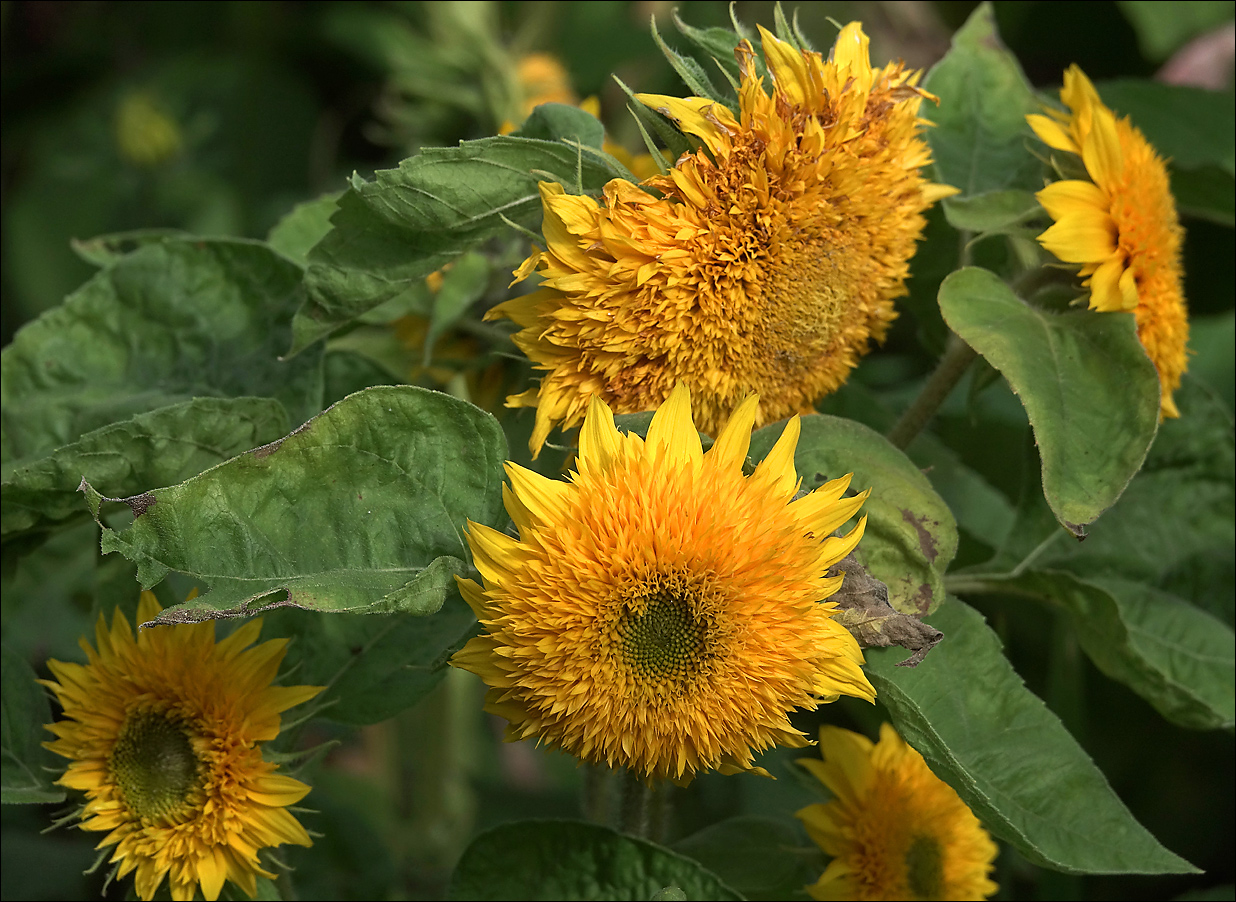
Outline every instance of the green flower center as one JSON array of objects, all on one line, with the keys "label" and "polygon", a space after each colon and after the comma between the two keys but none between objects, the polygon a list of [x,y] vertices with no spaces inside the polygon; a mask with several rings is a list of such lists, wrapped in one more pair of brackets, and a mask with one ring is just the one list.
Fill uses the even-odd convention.
[{"label": "green flower center", "polygon": [[694,617],[688,600],[676,594],[662,593],[648,597],[642,612],[628,611],[622,618],[619,625],[622,654],[626,663],[642,675],[655,679],[684,679],[693,675],[702,661],[706,643],[706,623]]},{"label": "green flower center", "polygon": [[915,898],[927,900],[943,899],[943,856],[939,842],[933,837],[921,835],[914,838],[905,856],[908,886]]},{"label": "green flower center", "polygon": [[200,763],[193,749],[188,731],[182,722],[159,712],[131,712],[126,719],[109,758],[110,771],[128,808],[141,819],[157,819],[173,815],[199,783]]}]

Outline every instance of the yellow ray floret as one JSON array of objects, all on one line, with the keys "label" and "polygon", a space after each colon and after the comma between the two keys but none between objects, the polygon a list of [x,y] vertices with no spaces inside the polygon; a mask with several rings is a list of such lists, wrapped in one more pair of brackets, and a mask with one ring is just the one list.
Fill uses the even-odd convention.
[{"label": "yellow ray floret", "polygon": [[842,30],[831,59],[795,48],[760,30],[772,94],[757,74],[753,49],[745,42],[735,50],[742,68],[737,115],[709,99],[641,95],[642,102],[666,115],[704,147],[679,159],[670,172],[637,185],[611,180],[600,200],[568,194],[557,184],[541,184],[546,249],[525,261],[515,276],[541,275],[540,289],[492,310],[523,327],[514,340],[544,374],[539,387],[508,399],[508,405],[537,408],[531,447],[537,453],[553,428],[578,426],[595,395],[620,414],[655,409],[681,380],[696,398],[696,426],[714,437],[742,399],[755,392],[762,398],[756,426],[810,409],[815,400],[839,387],[873,340],[881,341],[894,315],[892,300],[904,293],[910,258],[924,225],[923,210],[954,189],[928,183],[919,172],[931,160],[917,113],[926,93],[916,87],[918,76],[897,64],[872,69],[861,27],[853,22]]},{"label": "yellow ray floret", "polygon": [[1188,319],[1182,284],[1181,247],[1183,236],[1165,164],[1139,129],[1107,108],[1084,73],[1075,64],[1066,72],[1061,98],[1071,113],[1054,112],[1026,117],[1038,137],[1048,146],[1080,157],[1090,180],[1071,179],[1052,182],[1036,195],[1055,223],[1038,237],[1041,244],[1064,262],[1078,264],[1090,293],[1090,308],[1099,311],[1133,311],[1139,338],[1160,374],[1162,417],[1179,416],[1172,396],[1187,368]]},{"label": "yellow ray floret", "polygon": [[808,806],[797,813],[812,839],[833,859],[818,882],[806,889],[817,900],[982,900],[999,889],[990,876],[998,849],[986,831],[954,790],[931,772],[920,753],[909,747],[889,724],[883,724],[878,744],[848,730],[825,725],[820,732],[821,759],[798,760],[836,796],[833,802]]},{"label": "yellow ray floret", "polygon": [[868,496],[844,497],[848,476],[794,501],[799,482],[793,465],[798,422],[793,418],[774,449],[749,477],[742,471],[759,405],[754,395],[741,402],[707,453],[692,423],[690,393],[680,384],[654,415],[646,439],[618,432],[608,405],[593,397],[581,432],[577,469],[565,483],[546,479],[510,463],[506,503],[519,539],[470,523],[468,539],[484,584],[461,579],[461,591],[485,629],[451,659],[454,665],[479,674],[490,687],[485,708],[510,720],[507,739],[535,738],[589,762],[629,768],[643,777],[689,782],[700,770],[757,770],[753,755],[774,745],[803,746],[807,740],[787,719],[790,712],[848,695],[872,700],[875,693],[862,671],[863,656],[853,637],[833,619],[837,606],[828,600],[842,581],[827,572],[858,543],[866,518],[843,536],[831,536]]},{"label": "yellow ray floret", "polygon": [[[276,772],[276,766],[263,760],[259,743],[279,736],[282,712],[316,696],[324,687],[271,685],[285,653],[287,640],[272,640],[250,648],[260,632],[260,621],[251,621],[216,644],[213,623],[152,628],[135,637],[124,615],[116,611],[110,629],[101,616],[96,627],[97,651],[82,639],[87,665],[48,661],[54,680],[45,682],[62,705],[65,718],[47,727],[57,738],[45,746],[71,761],[59,784],[86,793],[79,826],[86,831],[106,831],[97,848],[114,847],[110,860],[119,879],[134,871],[137,897],[150,901],[166,877],[173,900],[192,900],[197,892],[213,902],[229,879],[252,898],[257,892],[256,877],[275,877],[260,865],[259,850],[287,843],[311,846],[310,836],[287,809],[308,794],[309,786]],[[138,611],[139,623],[153,619],[161,609],[151,592],[143,592]]]}]

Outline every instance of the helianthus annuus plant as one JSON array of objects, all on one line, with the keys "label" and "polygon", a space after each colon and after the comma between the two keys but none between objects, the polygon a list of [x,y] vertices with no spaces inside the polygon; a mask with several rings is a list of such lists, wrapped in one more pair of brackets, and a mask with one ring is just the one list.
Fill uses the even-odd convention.
[{"label": "helianthus annuus plant", "polygon": [[624,767],[646,779],[667,777],[684,784],[704,770],[754,771],[753,754],[774,745],[803,746],[807,740],[789,721],[787,714],[847,695],[872,700],[875,693],[861,669],[862,653],[854,638],[832,618],[837,606],[827,600],[843,582],[827,570],[858,545],[866,518],[842,537],[831,534],[857,512],[867,495],[844,497],[850,477],[836,479],[799,498],[793,457],[800,426],[792,418],[775,446],[749,477],[742,473],[758,399],[744,400],[707,454],[692,423],[689,392],[679,385],[654,416],[645,439],[617,431],[610,408],[594,397],[581,432],[576,472],[564,483],[509,463],[505,504],[519,532],[518,539],[473,522],[467,537],[484,584],[462,579],[461,590],[485,629],[452,658],[453,665],[478,673],[490,687],[485,707],[509,720],[508,739],[536,738],[592,763]]},{"label": "helianthus annuus plant", "polygon": [[[81,639],[89,663],[47,662],[55,680],[43,682],[61,703],[64,718],[46,727],[58,738],[45,745],[71,762],[58,784],[86,793],[79,815],[81,830],[107,832],[97,848],[110,848],[117,879],[134,871],[138,897],[151,900],[166,876],[174,900],[191,900],[199,889],[207,900],[217,899],[227,879],[253,898],[258,875],[274,878],[259,862],[260,849],[287,843],[311,846],[310,837],[288,809],[310,792],[306,784],[276,772],[276,765],[262,760],[261,742],[275,739],[281,728],[280,713],[317,695],[323,687],[271,685],[285,652],[287,640],[271,640],[250,648],[260,633],[261,621],[252,620],[216,644],[213,623],[151,628],[134,635],[125,616],[117,610],[109,627],[101,616],[96,627],[97,650]],[[151,592],[143,592],[138,609],[139,623],[153,619],[161,608]]]},{"label": "helianthus annuus plant", "polygon": [[909,747],[888,723],[882,725],[878,744],[859,734],[828,725],[820,729],[821,759],[798,760],[836,796],[833,802],[808,806],[797,813],[811,837],[833,859],[818,882],[806,888],[813,898],[823,900],[884,900],[985,899],[999,888],[988,878],[999,849],[955,791],[931,772],[920,753]]},{"label": "helianthus annuus plant", "polygon": [[523,327],[514,340],[544,374],[539,387],[509,398],[507,404],[537,408],[531,447],[537,452],[554,426],[578,426],[594,394],[620,414],[655,409],[679,381],[689,386],[696,400],[696,424],[715,436],[737,405],[753,391],[762,397],[756,425],[808,410],[817,399],[839,387],[873,340],[881,340],[895,315],[892,301],[904,292],[910,258],[924,225],[923,211],[953,189],[929,183],[919,171],[931,161],[917,112],[927,94],[916,87],[918,75],[897,64],[873,69],[860,24],[843,28],[829,59],[794,47],[761,29],[763,53],[771,85],[766,87],[749,42],[736,49],[742,72],[735,112],[709,99],[641,95],[640,101],[666,115],[702,146],[681,157],[669,172],[638,185],[619,179],[607,183],[601,200],[569,194],[559,184],[541,184],[546,251],[533,254],[515,274],[521,279],[536,271],[542,280],[539,290],[493,308]]},{"label": "helianthus annuus plant", "polygon": [[1140,130],[1105,106],[1087,76],[1074,64],[1065,73],[1061,99],[1070,112],[1051,110],[1046,114],[1026,117],[1038,137],[1051,148],[1079,157],[1087,177],[1053,181],[1035,196],[1056,223],[1039,236],[1040,243],[1062,261],[1081,265],[1080,272],[1090,293],[1089,308],[1102,312],[1133,311],[1139,339],[1158,370],[1161,386],[1161,416],[1179,416],[1172,396],[1187,368],[1188,319],[1182,285],[1181,247],[1183,235],[1165,163]]}]

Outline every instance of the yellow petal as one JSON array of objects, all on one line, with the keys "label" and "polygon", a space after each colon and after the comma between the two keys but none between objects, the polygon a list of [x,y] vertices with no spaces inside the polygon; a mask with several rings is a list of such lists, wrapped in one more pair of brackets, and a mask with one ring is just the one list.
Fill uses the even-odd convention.
[{"label": "yellow petal", "polygon": [[1039,139],[1052,148],[1080,155],[1080,149],[1069,133],[1060,122],[1050,117],[1038,114],[1031,114],[1026,117],[1031,128]]},{"label": "yellow petal", "polygon": [[753,394],[744,399],[733,412],[707,454],[719,470],[741,469],[746,459],[749,448],[751,434],[758,408],[758,395]]},{"label": "yellow petal", "polygon": [[1114,115],[1107,107],[1097,106],[1093,111],[1090,132],[1082,147],[1082,158],[1088,172],[1096,184],[1102,188],[1107,188],[1117,183],[1123,169],[1123,152],[1121,148]]},{"label": "yellow petal", "polygon": [[666,400],[654,414],[647,433],[646,446],[655,453],[659,453],[667,464],[699,466],[703,455],[702,446],[691,416],[690,393],[685,384],[679,382]]},{"label": "yellow petal", "polygon": [[1068,215],[1100,212],[1106,214],[1109,208],[1110,200],[1106,192],[1091,182],[1080,180],[1062,180],[1050,184],[1036,194],[1036,198],[1052,218],[1057,221]]},{"label": "yellow petal", "polygon": [[768,70],[772,77],[778,91],[796,105],[805,105],[812,92],[803,55],[789,44],[781,41],[760,25],[759,30]]},{"label": "yellow petal", "polygon": [[769,453],[757,466],[753,474],[752,479],[768,479],[772,484],[776,492],[788,496],[796,490],[798,480],[794,462],[794,455],[801,428],[799,417],[795,416],[789,419],[781,435]]},{"label": "yellow petal", "polygon": [[[1114,312],[1126,310],[1124,294],[1121,290],[1121,281],[1126,271],[1126,260],[1123,254],[1115,253],[1098,267],[1088,281],[1091,294],[1090,309],[1106,312]],[[1136,306],[1136,294],[1134,293],[1132,306]]]},{"label": "yellow petal", "polygon": [[588,410],[579,437],[578,467],[582,473],[585,469],[598,472],[608,469],[616,458],[620,448],[619,439],[612,411],[599,396],[593,395],[589,400]]}]

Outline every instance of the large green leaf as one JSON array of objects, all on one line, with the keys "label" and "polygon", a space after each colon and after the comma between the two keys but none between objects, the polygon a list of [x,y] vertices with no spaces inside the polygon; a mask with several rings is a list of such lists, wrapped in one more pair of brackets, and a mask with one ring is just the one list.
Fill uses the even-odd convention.
[{"label": "large green leaf", "polygon": [[[468,518],[493,525],[501,515],[501,465],[506,455],[505,440],[493,417],[466,403],[435,392],[408,386],[371,388],[348,397],[282,439],[220,465],[178,485],[123,499],[136,517],[131,527],[123,531],[103,530],[102,551],[119,551],[138,565],[138,580],[148,588],[173,570],[201,582],[207,594],[161,612],[159,622],[181,622],[252,613],[267,607],[287,605],[321,611],[433,613],[441,606],[468,554],[462,531]],[[96,519],[104,497],[82,484]]]},{"label": "large green leaf", "polygon": [[277,400],[266,398],[200,398],[145,413],[93,431],[41,458],[15,466],[5,466],[2,487],[3,511],[0,515],[0,535],[7,539],[30,530],[44,530],[87,515],[77,489],[84,478],[104,492],[119,496],[134,494],[152,486],[164,486],[179,482],[254,447],[273,441],[288,430],[287,413]]},{"label": "large green leaf", "polygon": [[331,230],[331,217],[338,208],[337,203],[341,192],[331,192],[309,201],[298,204],[278,221],[270,230],[267,237],[268,245],[303,266],[307,263],[309,251]]},{"label": "large green leaf", "polygon": [[997,558],[979,568],[987,574],[1012,571],[1032,553],[1035,568],[1064,569],[1087,578],[1116,575],[1160,588],[1206,609],[1230,624],[1233,619],[1233,589],[1236,528],[1231,514],[1236,501],[1236,445],[1230,408],[1187,374],[1175,397],[1182,416],[1163,422],[1143,468],[1113,508],[1093,526],[1084,542],[1071,541],[1058,527],[1040,499],[1029,494],[1018,507],[1017,520]]},{"label": "large green leaf", "polygon": [[1039,162],[1027,151],[1026,138],[1031,134],[1024,117],[1040,109],[1016,58],[1000,42],[991,5],[983,2],[953,36],[951,50],[929,73],[923,86],[941,99],[938,107],[925,102],[922,114],[935,124],[926,133],[931,146],[938,181],[960,188],[964,197],[1013,188],[1036,190],[1042,187]]},{"label": "large green leaf", "polygon": [[0,442],[6,467],[27,465],[99,428],[196,397],[272,396],[283,404],[293,422],[305,420],[321,409],[322,381],[320,352],[287,362],[278,358],[290,340],[290,321],[301,300],[301,269],[262,244],[237,239],[163,240],[118,258],[57,307],[19,331],[0,357],[3,428]]},{"label": "large green leaf", "polygon": [[1104,102],[1120,116],[1128,116],[1133,124],[1139,128],[1162,156],[1169,159],[1176,168],[1191,169],[1214,164],[1230,175],[1236,175],[1236,112],[1229,94],[1145,79],[1128,79],[1100,82],[1096,86]]},{"label": "large green leaf", "polygon": [[47,694],[35,681],[35,674],[24,659],[5,646],[0,651],[3,661],[0,691],[0,802],[8,804],[55,803],[65,799],[65,791],[52,784],[48,768],[54,768],[57,757],[42,747],[41,743],[53,737],[43,729],[52,719]]},{"label": "large green leaf", "polygon": [[537,229],[541,219],[540,181],[559,179],[573,191],[596,189],[620,174],[602,156],[556,141],[508,136],[465,142],[455,148],[428,148],[391,170],[379,170],[371,182],[353,175],[350,189],[339,199],[331,230],[310,253],[306,283],[310,299],[295,318],[293,354],[384,301],[394,298],[478,243],[508,230],[510,222]]},{"label": "large green leaf", "polygon": [[819,879],[819,873],[813,870],[810,858],[802,853],[805,839],[795,821],[753,816],[739,816],[720,821],[674,843],[674,850],[688,856],[706,867],[748,899],[783,899],[795,897],[805,886]]},{"label": "large green leaf", "polygon": [[952,786],[992,833],[1015,846],[1029,861],[1063,872],[1125,874],[1196,873],[1196,869],[1161,845],[1132,816],[1101,773],[1052,712],[1028,690],[1003,653],[998,637],[989,629],[979,613],[951,598],[929,619],[946,637],[918,668],[898,668],[899,655],[880,649],[867,650],[868,675],[902,736],[925,757],[934,772]]},{"label": "large green leaf", "polygon": [[1104,673],[1128,686],[1174,723],[1199,729],[1230,728],[1236,721],[1236,658],[1236,639],[1231,628],[1208,613],[1165,592],[1142,583],[1111,577],[1080,578],[1065,571],[1029,571],[1016,575],[967,575],[956,590],[965,591],[962,585],[986,592],[1028,596],[1064,608],[1069,614],[1084,651]]},{"label": "large green leaf", "polygon": [[312,612],[284,609],[266,614],[265,634],[294,638],[283,667],[295,673],[298,683],[328,686],[312,703],[322,716],[341,723],[361,725],[381,722],[414,705],[439,683],[446,674],[449,657],[475,633],[475,617],[456,592],[452,592],[440,610],[428,617],[410,613],[396,613],[381,617],[346,615],[324,617]]},{"label": "large green leaf", "polygon": [[448,898],[455,900],[565,900],[580,899],[647,900],[669,886],[678,886],[689,900],[737,900],[743,898],[698,863],[664,847],[590,823],[574,821],[521,821],[500,826],[479,835],[464,852],[449,883]]},{"label": "large green leaf", "polygon": [[[865,534],[855,552],[860,564],[888,586],[890,604],[901,613],[921,615],[933,609],[943,597],[942,576],[957,550],[958,539],[953,515],[918,467],[908,457],[875,431],[854,421],[825,415],[812,415],[801,418],[802,431],[794,459],[805,488],[853,472],[852,491],[873,490],[863,510],[869,517]],[[780,435],[784,424],[774,424],[753,433],[750,454],[755,461],[764,458]]]},{"label": "large green leaf", "polygon": [[1025,304],[993,272],[965,267],[946,278],[939,292],[940,309],[949,326],[1004,376],[1026,409],[1041,453],[1044,494],[1059,521],[1077,535],[1116,501],[1138,471],[1155,436],[1159,409],[1159,384],[1156,370],[1138,341],[1131,314],[1078,311],[1059,314]]}]

